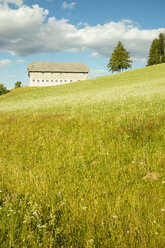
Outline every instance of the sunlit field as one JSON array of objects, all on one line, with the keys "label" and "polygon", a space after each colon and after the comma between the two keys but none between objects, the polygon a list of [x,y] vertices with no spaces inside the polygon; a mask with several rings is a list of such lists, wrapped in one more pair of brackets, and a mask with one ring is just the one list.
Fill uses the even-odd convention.
[{"label": "sunlit field", "polygon": [[54,248],[58,247],[69,248],[109,248],[124,247],[133,248],[165,248],[164,227],[165,215],[165,141],[165,64],[161,64],[86,81],[53,87],[35,88],[20,88],[0,97],[0,247],[5,248],[39,248]]}]

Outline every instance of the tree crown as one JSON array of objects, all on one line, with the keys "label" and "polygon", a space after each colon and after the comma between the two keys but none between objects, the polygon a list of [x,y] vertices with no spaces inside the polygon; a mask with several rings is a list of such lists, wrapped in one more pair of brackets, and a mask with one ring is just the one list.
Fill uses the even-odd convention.
[{"label": "tree crown", "polygon": [[118,71],[120,72],[121,70],[131,68],[131,65],[132,61],[130,59],[129,52],[125,51],[127,50],[125,49],[123,44],[119,41],[117,45],[114,50],[113,49],[112,55],[107,66],[109,69],[109,71],[115,72],[113,71]]}]

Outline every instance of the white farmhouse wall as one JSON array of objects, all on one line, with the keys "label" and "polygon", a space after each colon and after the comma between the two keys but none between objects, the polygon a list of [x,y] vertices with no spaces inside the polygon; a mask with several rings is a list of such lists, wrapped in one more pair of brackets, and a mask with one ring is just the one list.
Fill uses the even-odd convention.
[{"label": "white farmhouse wall", "polygon": [[86,72],[79,73],[73,72],[66,72],[68,73],[62,72],[29,72],[30,84],[30,86],[51,86],[63,84],[79,81],[83,80],[87,80],[88,78],[88,73]]}]

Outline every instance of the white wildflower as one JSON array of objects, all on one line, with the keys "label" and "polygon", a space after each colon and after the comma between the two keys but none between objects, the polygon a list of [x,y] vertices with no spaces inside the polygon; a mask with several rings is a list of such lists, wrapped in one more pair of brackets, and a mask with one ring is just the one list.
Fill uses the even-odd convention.
[{"label": "white wildflower", "polygon": [[165,209],[162,208],[161,210],[162,212],[165,211]]},{"label": "white wildflower", "polygon": [[37,225],[38,228],[45,228],[45,225],[39,225],[41,224]]},{"label": "white wildflower", "polygon": [[119,217],[114,215],[113,218],[115,219]]},{"label": "white wildflower", "polygon": [[156,235],[158,235],[158,232],[155,232]]},{"label": "white wildflower", "polygon": [[128,234],[131,232],[128,230],[127,233]]},{"label": "white wildflower", "polygon": [[88,208],[84,206],[80,207],[83,209],[81,210],[86,210]]}]

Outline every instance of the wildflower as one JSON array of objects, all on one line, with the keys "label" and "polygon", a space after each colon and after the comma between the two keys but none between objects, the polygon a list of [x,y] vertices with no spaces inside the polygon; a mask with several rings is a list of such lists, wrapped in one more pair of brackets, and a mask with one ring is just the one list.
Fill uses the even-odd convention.
[{"label": "wildflower", "polygon": [[128,234],[131,232],[128,230],[127,233]]},{"label": "wildflower", "polygon": [[115,219],[119,217],[114,215],[113,218]]},{"label": "wildflower", "polygon": [[153,223],[155,224],[156,222],[154,219]]},{"label": "wildflower", "polygon": [[1,189],[0,192],[1,193],[2,193]]},{"label": "wildflower", "polygon": [[162,212],[165,211],[165,209],[161,209]]},{"label": "wildflower", "polygon": [[156,235],[158,235],[158,232],[155,232]]},{"label": "wildflower", "polygon": [[61,196],[61,192],[57,193],[60,195],[58,196]]},{"label": "wildflower", "polygon": [[37,227],[40,228],[45,228],[45,225],[42,225],[38,224]]},{"label": "wildflower", "polygon": [[90,243],[93,243],[94,241],[95,240],[91,239],[87,241]]},{"label": "wildflower", "polygon": [[86,210],[88,208],[84,206],[82,208],[81,206],[82,210]]},{"label": "wildflower", "polygon": [[164,184],[165,184],[165,181],[161,182]]}]

